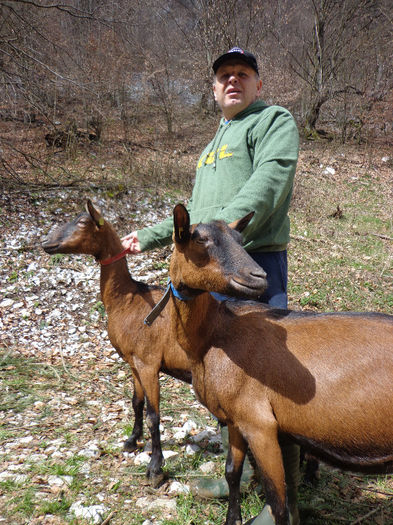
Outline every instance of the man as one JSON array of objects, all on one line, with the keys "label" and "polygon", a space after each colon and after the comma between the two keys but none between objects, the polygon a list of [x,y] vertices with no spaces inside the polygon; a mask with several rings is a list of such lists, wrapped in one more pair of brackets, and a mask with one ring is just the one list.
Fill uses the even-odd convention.
[{"label": "man", "polygon": [[[215,136],[202,153],[197,166],[195,183],[188,207],[190,213],[191,223],[208,222],[214,219],[221,219],[229,223],[242,217],[251,211],[255,212],[254,217],[243,233],[244,247],[256,261],[267,272],[268,288],[260,300],[274,307],[287,308],[287,245],[289,241],[289,222],[288,213],[298,155],[298,131],[293,118],[287,110],[279,106],[269,106],[259,98],[262,86],[255,55],[236,47],[219,57],[213,64],[214,78],[213,89],[215,98],[222,111],[223,116]],[[174,220],[170,217],[159,225],[133,232],[122,239],[124,247],[135,253],[171,243]],[[298,479],[299,447],[292,445],[282,446],[292,523],[298,523],[296,499]],[[270,513],[265,510],[251,522],[256,525],[274,523]],[[210,492],[206,483],[200,490],[205,496]],[[210,494],[223,495],[216,493],[213,486]]]}]

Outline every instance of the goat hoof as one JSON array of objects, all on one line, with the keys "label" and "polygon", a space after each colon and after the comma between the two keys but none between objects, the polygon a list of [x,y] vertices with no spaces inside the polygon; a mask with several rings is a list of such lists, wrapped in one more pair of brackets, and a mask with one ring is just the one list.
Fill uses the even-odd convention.
[{"label": "goat hoof", "polygon": [[164,472],[160,471],[162,472],[154,473],[148,472],[148,478],[150,481],[151,485],[153,488],[157,488],[161,486],[165,480],[166,478]]},{"label": "goat hoof", "polygon": [[131,438],[130,438],[126,440],[123,445],[123,450],[126,452],[132,452],[138,449],[138,447],[135,439]]}]

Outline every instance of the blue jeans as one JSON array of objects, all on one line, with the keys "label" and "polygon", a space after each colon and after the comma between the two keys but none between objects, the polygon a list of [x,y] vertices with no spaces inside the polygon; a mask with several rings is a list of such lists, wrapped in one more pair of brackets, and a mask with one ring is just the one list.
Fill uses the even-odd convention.
[{"label": "blue jeans", "polygon": [[287,282],[288,278],[287,261],[287,250],[283,251],[275,252],[259,252],[249,253],[256,263],[263,268],[267,275],[268,287],[262,296],[258,300],[261,302],[266,303],[273,307],[287,309]]}]

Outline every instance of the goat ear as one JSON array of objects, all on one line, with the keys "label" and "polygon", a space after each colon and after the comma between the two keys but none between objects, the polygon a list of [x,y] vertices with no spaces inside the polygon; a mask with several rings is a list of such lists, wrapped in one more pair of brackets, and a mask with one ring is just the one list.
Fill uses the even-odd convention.
[{"label": "goat ear", "polygon": [[183,243],[189,240],[190,236],[190,219],[189,214],[186,208],[181,204],[177,204],[173,210],[174,224],[174,238],[175,242],[179,243]]},{"label": "goat ear", "polygon": [[248,214],[242,218],[229,224],[230,228],[237,231],[241,233],[246,227],[249,223],[253,216],[254,216],[255,212],[253,211]]},{"label": "goat ear", "polygon": [[89,198],[86,203],[86,211],[88,212],[98,228],[99,228],[104,225],[104,219],[101,214],[99,210],[95,208],[91,200]]}]

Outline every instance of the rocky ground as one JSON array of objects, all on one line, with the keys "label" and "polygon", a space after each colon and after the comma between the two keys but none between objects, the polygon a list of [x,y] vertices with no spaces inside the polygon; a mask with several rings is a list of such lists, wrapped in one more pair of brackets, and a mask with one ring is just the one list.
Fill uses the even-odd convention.
[{"label": "rocky ground", "polygon": [[[145,480],[144,471],[149,458],[149,440],[141,442],[139,453],[127,454],[122,451],[123,441],[131,430],[131,404],[132,388],[129,368],[117,355],[107,337],[105,313],[99,295],[99,269],[94,259],[86,256],[48,256],[40,247],[43,238],[52,227],[76,216],[83,209],[85,197],[89,197],[103,209],[106,216],[122,235],[141,225],[153,224],[170,213],[179,196],[157,196],[157,191],[125,193],[118,200],[103,190],[43,189],[26,191],[22,189],[3,192],[0,197],[2,235],[0,242],[0,464],[0,522],[13,525],[30,524],[96,523],[133,524],[213,525],[224,521],[226,503],[202,504],[188,496],[188,484],[195,476],[219,476],[223,471],[223,460],[215,421],[195,399],[191,387],[163,375],[161,379],[162,393],[162,436],[168,481],[155,492]],[[340,477],[337,471],[325,469],[322,476],[329,484],[329,498],[323,484],[306,497],[319,511],[319,516],[304,523],[389,523],[391,511],[392,482]],[[316,184],[324,177],[345,176],[350,183],[365,184],[360,174],[367,160],[364,154],[351,163],[334,155],[323,159],[316,154],[301,157],[299,169],[305,181],[319,171]],[[166,282],[170,249],[127,258],[133,278],[147,282]],[[387,154],[381,153],[377,170],[384,188],[389,188],[390,171]],[[303,186],[295,190],[294,201],[316,222]],[[259,510],[260,501],[249,496],[243,504],[245,518]],[[320,240],[325,257],[339,241]],[[293,242],[310,243],[301,226]],[[293,249],[295,269],[301,257],[295,245]],[[391,246],[391,237],[385,233],[381,237],[386,247]],[[304,273],[299,271],[293,277],[293,283],[304,280]],[[305,300],[310,292],[303,292],[299,297],[292,296],[292,300]],[[343,166],[352,166],[356,173],[344,173]],[[385,257],[382,268],[385,273],[389,259]],[[341,499],[340,508],[335,508],[335,498]]]},{"label": "rocky ground", "polygon": [[[54,194],[47,192],[41,198],[16,192],[10,199],[2,195],[1,207],[7,231],[1,238],[0,258],[1,314],[0,321],[2,356],[2,410],[0,414],[0,429],[4,436],[0,443],[1,472],[0,482],[10,482],[16,486],[29,485],[34,489],[34,501],[39,502],[60,494],[75,483],[75,472],[103,492],[107,483],[113,488],[119,482],[116,472],[131,465],[140,469],[132,475],[144,484],[144,469],[149,459],[149,446],[141,443],[141,453],[122,453],[123,441],[132,421],[130,397],[132,389],[128,367],[117,355],[107,338],[105,314],[99,295],[99,269],[93,257],[83,256],[50,257],[39,247],[43,237],[53,226],[71,218],[82,209],[82,201],[75,202],[73,192],[62,191]],[[215,424],[193,398],[191,388],[163,375],[160,382],[181,402],[175,415],[162,417],[162,438],[166,444],[164,455],[167,461],[182,454],[192,457],[199,451],[201,441],[219,452]],[[169,252],[164,251],[154,254],[137,256],[129,261],[133,277],[146,282],[166,279],[166,262]],[[90,518],[97,524],[110,514],[112,506],[102,492],[96,491],[94,504],[89,505],[89,498],[81,494],[69,508],[70,517]],[[171,203],[163,204],[158,213],[153,212],[151,202],[141,197],[138,201],[138,210],[132,210],[130,204],[124,204],[123,215],[135,215],[134,224],[138,222],[138,214],[143,214],[143,221],[152,223],[171,211]],[[23,515],[11,517],[9,495],[6,490],[0,498],[0,523],[58,523],[58,517],[47,515],[31,521],[24,521]],[[135,497],[135,508],[148,513],[152,503],[168,517],[176,508],[176,499],[156,496]],[[113,475],[105,480],[99,477],[97,465],[103,459],[116,463]],[[105,209],[107,219],[118,223],[113,201],[95,197],[95,201]],[[162,489],[173,495],[187,491],[187,486],[173,480]],[[10,385],[7,376],[14,371],[27,375],[27,384]],[[196,422],[187,412],[187,404],[198,406],[202,416]],[[215,463],[206,462],[200,474],[215,469]],[[61,476],[50,472],[58,461]],[[68,460],[76,461],[76,466],[64,467]],[[56,200],[56,208],[51,207],[52,200]],[[132,227],[127,225],[124,234]]]}]

